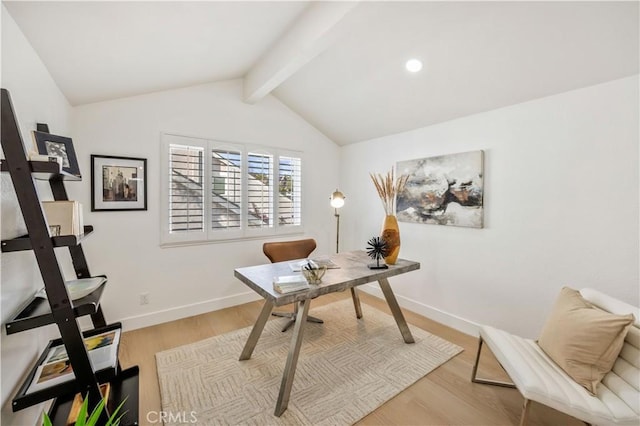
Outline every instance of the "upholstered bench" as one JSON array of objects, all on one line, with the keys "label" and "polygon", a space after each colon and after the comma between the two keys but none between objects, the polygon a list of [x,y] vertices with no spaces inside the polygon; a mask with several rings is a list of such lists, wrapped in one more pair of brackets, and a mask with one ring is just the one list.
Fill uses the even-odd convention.
[{"label": "upholstered bench", "polygon": [[[593,289],[584,289],[579,292],[583,298],[602,310],[616,314],[634,313],[635,319],[627,334],[621,351],[612,369],[597,386],[595,395],[591,395],[587,390],[577,383],[554,362],[547,355],[534,340],[522,338],[501,330],[487,326],[481,327],[478,351],[472,374],[472,382],[516,387],[525,399],[520,424],[525,424],[530,401],[536,401],[588,423],[602,425],[610,424],[640,426],[640,309],[615,299]],[[487,344],[514,384],[477,378],[478,364],[483,343]]]}]

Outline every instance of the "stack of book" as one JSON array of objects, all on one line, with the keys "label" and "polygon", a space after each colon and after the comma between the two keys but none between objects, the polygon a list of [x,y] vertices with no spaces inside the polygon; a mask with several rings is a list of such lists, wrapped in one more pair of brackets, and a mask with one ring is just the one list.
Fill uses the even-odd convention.
[{"label": "stack of book", "polygon": [[49,227],[51,237],[60,236],[73,235],[77,237],[83,234],[84,230],[81,204],[76,201],[65,200],[61,201],[42,201],[43,212]]},{"label": "stack of book", "polygon": [[273,284],[274,290],[278,292],[283,294],[302,290],[311,288],[308,283],[304,276],[300,275],[287,275],[285,276],[274,277]]}]

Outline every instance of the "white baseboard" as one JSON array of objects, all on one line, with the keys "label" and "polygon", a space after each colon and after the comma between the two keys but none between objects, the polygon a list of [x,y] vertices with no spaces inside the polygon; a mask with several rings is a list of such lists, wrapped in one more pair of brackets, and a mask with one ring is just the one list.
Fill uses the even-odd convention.
[{"label": "white baseboard", "polygon": [[239,305],[261,299],[261,296],[252,291],[229,296],[177,307],[136,316],[128,317],[121,320],[123,330],[127,331],[159,324],[180,319]]},{"label": "white baseboard", "polygon": [[[234,295],[177,307],[122,319],[123,330],[132,330],[159,324],[230,307],[262,299],[257,293],[250,291]],[[479,333],[479,325],[476,323],[403,296],[395,295],[400,306],[433,320],[467,334],[478,337]],[[368,284],[359,287],[360,290],[380,298],[385,298],[377,284]]]},{"label": "white baseboard", "polygon": [[[478,337],[480,328],[479,324],[446,312],[440,310],[409,298],[397,294],[396,297],[400,306],[435,321],[455,329],[466,334],[473,336]],[[384,300],[384,296],[377,284],[368,284],[358,287],[358,288],[365,292],[380,298]]]}]

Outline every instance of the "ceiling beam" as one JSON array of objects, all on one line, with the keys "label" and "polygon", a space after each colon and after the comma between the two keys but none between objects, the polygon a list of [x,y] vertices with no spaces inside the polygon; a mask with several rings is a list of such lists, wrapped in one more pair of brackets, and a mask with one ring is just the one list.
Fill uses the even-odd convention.
[{"label": "ceiling beam", "polygon": [[252,104],[257,102],[276,88],[307,63],[327,48],[339,35],[341,31],[339,24],[359,2],[314,2],[305,10],[295,23],[255,65],[249,71],[244,78],[244,101]]}]

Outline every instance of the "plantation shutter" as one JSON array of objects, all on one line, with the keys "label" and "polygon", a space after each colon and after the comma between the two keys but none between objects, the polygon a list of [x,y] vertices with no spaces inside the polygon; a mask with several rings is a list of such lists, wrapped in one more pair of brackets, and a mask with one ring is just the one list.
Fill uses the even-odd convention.
[{"label": "plantation shutter", "polygon": [[301,196],[302,192],[301,177],[301,158],[282,156],[279,157],[278,180],[279,187],[278,192],[278,223],[282,226],[301,226]]},{"label": "plantation shutter", "polygon": [[247,209],[248,227],[253,228],[267,228],[273,226],[273,197],[272,193],[273,189],[273,156],[269,154],[253,153],[250,152],[247,157],[247,198],[248,202],[246,207]]},{"label": "plantation shutter", "polygon": [[219,230],[240,229],[241,225],[241,210],[242,166],[241,161],[242,155],[240,151],[233,150],[213,149],[211,154],[211,229],[215,231]]},{"label": "plantation shutter", "polygon": [[169,144],[169,232],[203,231],[204,218],[203,187],[204,182],[203,163],[204,149],[200,147]]},{"label": "plantation shutter", "polygon": [[218,241],[228,241],[291,234],[303,232],[302,205],[302,152],[274,148],[165,133],[162,137],[161,162],[162,166],[161,193],[161,233],[160,242],[163,247]]}]

